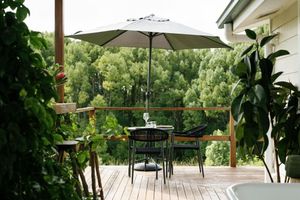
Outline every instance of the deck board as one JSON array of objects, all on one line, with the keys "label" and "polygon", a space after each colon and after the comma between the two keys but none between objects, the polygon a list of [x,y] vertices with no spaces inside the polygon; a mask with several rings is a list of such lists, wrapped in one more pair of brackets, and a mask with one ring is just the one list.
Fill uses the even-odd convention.
[{"label": "deck board", "polygon": [[177,188],[177,192],[179,199],[180,200],[187,200],[185,192],[183,188],[182,182],[180,181],[176,181],[176,186],[177,186],[176,190]]},{"label": "deck board", "polygon": [[[177,200],[226,200],[225,189],[232,184],[251,182],[264,182],[264,171],[263,167],[239,167],[235,168],[225,167],[205,167],[205,178],[202,177],[197,166],[175,166],[174,170],[174,174],[171,179],[167,178],[166,180],[166,184],[163,183],[162,171],[159,171],[158,180],[155,179],[155,172],[146,172],[136,171],[134,175],[134,184],[131,184],[131,178],[128,177],[127,166],[100,166],[100,170],[104,192],[105,200]],[[91,185],[90,171],[91,171],[88,167],[85,171],[85,175],[89,186]]]},{"label": "deck board", "polygon": [[116,179],[115,178],[115,183],[121,183],[119,184],[112,184],[112,185],[109,191],[106,191],[105,198],[107,200],[112,200],[117,192],[120,186],[121,186],[122,180],[125,177],[123,173],[118,173],[118,175]]},{"label": "deck board", "polygon": [[122,173],[122,178],[121,182],[117,182],[113,185],[119,185],[119,186],[115,194],[112,199],[122,199],[123,194],[126,188],[127,184],[131,184],[129,183],[130,179],[128,177],[123,174]]},{"label": "deck board", "polygon": [[170,199],[173,200],[178,200],[178,194],[176,186],[176,182],[174,181],[169,181],[170,193]]},{"label": "deck board", "polygon": [[162,200],[162,185],[164,184],[162,179],[157,179],[159,180],[155,180],[154,183],[155,187],[154,194],[154,199],[157,200]]},{"label": "deck board", "polygon": [[146,200],[146,196],[148,184],[148,178],[144,176],[143,176],[140,187],[140,190],[138,198],[140,200]]},{"label": "deck board", "polygon": [[201,193],[198,188],[196,184],[190,184],[194,198],[196,200],[203,200]]},{"label": "deck board", "polygon": [[169,183],[167,180],[166,184],[163,184],[162,187],[162,199],[165,200],[170,200],[170,190]]},{"label": "deck board", "polygon": [[210,194],[209,193],[206,187],[202,186],[198,186],[198,188],[201,193],[202,198],[205,200],[211,200]]},{"label": "deck board", "polygon": [[191,188],[190,184],[188,183],[183,182],[183,186],[186,197],[186,199],[191,200],[195,199],[193,194]]},{"label": "deck board", "polygon": [[140,175],[136,175],[134,183],[130,197],[130,200],[137,200],[138,198],[140,187],[143,176],[139,174]]},{"label": "deck board", "polygon": [[147,200],[151,200],[154,199],[154,195],[155,185],[154,180],[155,182],[155,178],[150,178],[148,181],[148,185],[146,194],[146,198]]}]

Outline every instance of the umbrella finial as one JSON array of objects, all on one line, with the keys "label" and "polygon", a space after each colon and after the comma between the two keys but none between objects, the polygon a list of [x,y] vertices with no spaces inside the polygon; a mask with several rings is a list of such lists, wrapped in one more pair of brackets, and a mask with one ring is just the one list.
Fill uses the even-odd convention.
[{"label": "umbrella finial", "polygon": [[155,17],[155,15],[154,14],[150,14],[150,15],[143,18],[140,18],[140,20],[145,19],[146,20],[158,22],[163,22],[170,21],[170,20],[165,18]]},{"label": "umbrella finial", "polygon": [[163,22],[170,21],[170,20],[165,18],[155,17],[155,16],[154,14],[150,14],[150,15],[143,17],[141,17],[137,19],[133,18],[127,19],[127,21],[133,21],[142,20],[146,20],[158,22]]},{"label": "umbrella finial", "polygon": [[146,19],[150,20],[156,16],[154,14],[150,14],[150,15],[140,18],[141,19]]}]

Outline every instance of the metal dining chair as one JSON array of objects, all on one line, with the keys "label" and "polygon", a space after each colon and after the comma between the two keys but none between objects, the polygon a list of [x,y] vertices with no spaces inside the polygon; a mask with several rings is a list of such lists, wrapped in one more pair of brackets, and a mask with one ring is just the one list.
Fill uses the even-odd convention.
[{"label": "metal dining chair", "polygon": [[163,161],[162,162],[163,166],[162,166],[164,181],[164,185],[166,182],[166,168],[165,161],[167,160],[166,157],[165,149],[167,148],[168,144],[168,136],[169,138],[168,132],[160,129],[154,128],[144,128],[142,129],[138,129],[131,131],[129,139],[129,175],[130,177],[130,167],[131,169],[131,182],[133,185],[134,175],[134,166],[136,159],[136,155],[146,155],[145,160],[149,157],[155,158],[156,170],[155,168],[156,174],[156,179],[158,179],[158,165],[157,163],[159,159]]},{"label": "metal dining chair", "polygon": [[[169,167],[170,173],[169,171],[169,176],[170,178],[172,174],[173,176],[173,163],[174,155],[175,151],[180,150],[196,150],[198,159],[199,170],[203,177],[204,177],[204,172],[202,156],[201,151],[201,144],[200,139],[204,134],[205,130],[207,127],[206,123],[198,126],[183,132],[173,131],[171,136],[170,155]],[[187,142],[175,142],[175,137],[177,136],[191,138],[191,141]]]}]

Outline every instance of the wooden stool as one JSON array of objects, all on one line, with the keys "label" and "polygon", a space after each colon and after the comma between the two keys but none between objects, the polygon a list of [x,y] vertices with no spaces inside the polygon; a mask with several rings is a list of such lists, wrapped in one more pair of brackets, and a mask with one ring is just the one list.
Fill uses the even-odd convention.
[{"label": "wooden stool", "polygon": [[[103,190],[100,173],[99,167],[99,163],[97,154],[96,152],[92,150],[92,142],[89,142],[89,146],[88,144],[90,158],[89,162],[91,169],[92,190],[93,192],[93,199],[97,199],[96,181],[97,178],[98,188],[99,186],[100,199],[103,200],[104,200],[104,195]],[[76,138],[76,141],[83,142],[84,142],[84,138],[82,137],[78,137],[80,138]]]},{"label": "wooden stool", "polygon": [[61,143],[57,144],[58,154],[58,161],[59,163],[63,163],[64,161],[65,155],[67,152],[70,156],[71,164],[72,162],[73,175],[76,180],[76,190],[78,194],[81,198],[82,195],[82,192],[78,175],[79,174],[81,181],[84,193],[84,194],[87,198],[89,195],[88,186],[83,173],[78,164],[78,161],[76,157],[77,146],[78,142],[76,141],[64,141]]}]

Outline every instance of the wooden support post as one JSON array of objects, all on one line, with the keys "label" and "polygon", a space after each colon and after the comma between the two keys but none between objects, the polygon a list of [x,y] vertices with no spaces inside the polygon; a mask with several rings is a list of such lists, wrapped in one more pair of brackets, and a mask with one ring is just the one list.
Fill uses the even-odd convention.
[{"label": "wooden support post", "polygon": [[[93,198],[93,199],[97,199],[96,182],[97,179],[100,194],[99,195],[101,200],[104,200],[104,195],[103,190],[100,173],[99,166],[98,158],[97,154],[92,148],[92,144],[91,141],[89,145],[90,157],[91,175],[92,184]],[[94,123],[96,123],[96,110],[95,108],[93,109],[88,111],[89,116],[89,120],[94,120]],[[93,125],[96,126],[96,124]]]},{"label": "wooden support post", "polygon": [[[60,67],[62,68],[62,72],[64,69],[64,39],[63,20],[63,0],[55,0],[55,63],[60,65]],[[61,103],[65,102],[64,101],[64,85],[61,85],[57,87],[57,90],[59,98],[58,102]]]},{"label": "wooden support post", "polygon": [[95,113],[96,110],[94,108],[93,110],[89,110],[88,114],[89,116],[89,120],[94,119],[95,121],[95,116],[96,118]]},{"label": "wooden support post", "polygon": [[234,120],[232,115],[231,112],[229,112],[230,116],[229,124],[230,140],[230,167],[236,167],[236,141],[234,127]]}]

